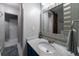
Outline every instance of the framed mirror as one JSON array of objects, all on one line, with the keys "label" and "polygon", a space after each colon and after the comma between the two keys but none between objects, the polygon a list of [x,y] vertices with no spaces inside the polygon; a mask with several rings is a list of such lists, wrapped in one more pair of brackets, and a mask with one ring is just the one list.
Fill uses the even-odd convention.
[{"label": "framed mirror", "polygon": [[52,8],[44,12],[42,12],[42,18],[41,23],[42,33],[45,37],[46,36],[56,39],[60,40],[65,41],[64,38],[64,20],[63,13],[64,15],[63,10],[63,4],[59,4],[59,5]]}]

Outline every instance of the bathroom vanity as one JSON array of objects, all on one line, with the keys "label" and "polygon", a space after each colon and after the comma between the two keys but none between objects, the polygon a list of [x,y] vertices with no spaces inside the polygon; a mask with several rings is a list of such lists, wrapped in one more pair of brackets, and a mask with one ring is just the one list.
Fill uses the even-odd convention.
[{"label": "bathroom vanity", "polygon": [[63,46],[56,43],[49,43],[48,40],[41,38],[42,39],[37,38],[36,39],[28,40],[27,43],[27,55],[30,56],[73,56],[75,54],[72,54],[68,51],[67,51],[66,47]]},{"label": "bathroom vanity", "polygon": [[27,42],[27,56],[39,56],[36,51],[32,48],[30,44]]}]

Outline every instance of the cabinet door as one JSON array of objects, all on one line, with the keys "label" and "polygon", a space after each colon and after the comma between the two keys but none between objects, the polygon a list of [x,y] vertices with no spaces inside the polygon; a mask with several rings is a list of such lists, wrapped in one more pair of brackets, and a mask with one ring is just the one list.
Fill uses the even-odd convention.
[{"label": "cabinet door", "polygon": [[27,55],[30,56],[38,56],[38,55],[31,46],[27,43]]}]

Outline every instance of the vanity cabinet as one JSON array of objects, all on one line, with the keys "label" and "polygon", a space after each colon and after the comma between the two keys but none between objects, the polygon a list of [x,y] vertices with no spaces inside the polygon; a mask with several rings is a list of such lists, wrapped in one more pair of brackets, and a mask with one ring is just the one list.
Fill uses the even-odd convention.
[{"label": "vanity cabinet", "polygon": [[27,56],[39,56],[33,48],[27,43]]}]

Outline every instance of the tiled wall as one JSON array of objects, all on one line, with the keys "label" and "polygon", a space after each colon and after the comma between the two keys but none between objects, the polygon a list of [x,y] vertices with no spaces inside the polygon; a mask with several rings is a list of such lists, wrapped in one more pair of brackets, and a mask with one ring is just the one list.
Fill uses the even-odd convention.
[{"label": "tiled wall", "polygon": [[0,3],[0,11],[2,14],[2,16],[0,16],[0,46],[2,47],[4,43],[5,37],[5,24],[4,20],[5,22],[5,16],[4,18],[5,12],[13,14],[18,15],[19,10],[16,10],[18,9],[11,7],[13,6],[7,6],[9,5]]}]

